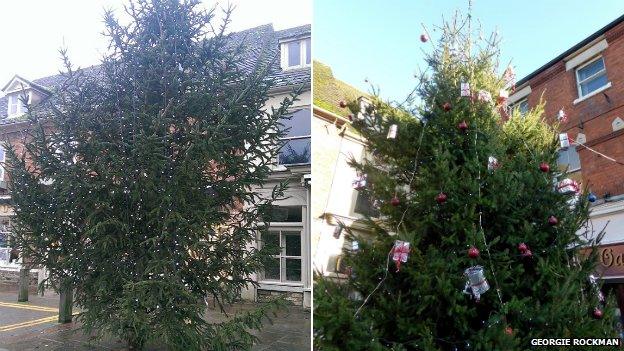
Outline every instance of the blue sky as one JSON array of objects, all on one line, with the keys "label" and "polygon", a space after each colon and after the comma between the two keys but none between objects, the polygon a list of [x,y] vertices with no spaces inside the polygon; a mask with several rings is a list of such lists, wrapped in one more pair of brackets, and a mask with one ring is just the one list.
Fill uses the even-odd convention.
[{"label": "blue sky", "polygon": [[[369,84],[364,82],[365,78],[380,87],[382,97],[394,100],[402,100],[415,85],[414,73],[418,72],[418,67],[425,68],[421,49],[430,50],[430,44],[423,45],[419,39],[423,24],[429,29],[442,23],[443,18],[451,18],[457,9],[466,13],[469,0],[396,0],[392,1],[374,0],[363,1],[349,0],[314,0],[313,53],[315,59],[331,66],[336,77],[364,91],[369,91]],[[618,17],[624,14],[624,0],[600,0],[596,1],[578,0],[511,1],[473,0],[473,18],[481,22],[484,35],[497,30],[501,37],[501,63],[505,65],[511,60],[519,80]]]}]

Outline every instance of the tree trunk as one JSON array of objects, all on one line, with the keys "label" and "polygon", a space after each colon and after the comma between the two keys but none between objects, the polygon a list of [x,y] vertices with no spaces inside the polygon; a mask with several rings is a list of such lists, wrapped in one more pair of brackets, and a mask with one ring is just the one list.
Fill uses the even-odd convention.
[{"label": "tree trunk", "polygon": [[20,270],[19,285],[18,302],[27,302],[29,299],[29,293],[30,273],[30,269],[26,268],[27,267],[22,266]]},{"label": "tree trunk", "polygon": [[60,290],[59,314],[58,323],[71,323],[72,321],[73,294],[72,291],[71,286],[67,285],[63,285]]}]

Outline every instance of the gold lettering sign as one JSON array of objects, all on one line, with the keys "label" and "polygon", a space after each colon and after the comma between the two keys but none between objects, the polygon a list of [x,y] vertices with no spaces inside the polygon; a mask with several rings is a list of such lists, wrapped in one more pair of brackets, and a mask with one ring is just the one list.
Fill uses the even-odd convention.
[{"label": "gold lettering sign", "polygon": [[[596,273],[601,276],[605,277],[624,276],[624,244],[615,244],[611,245],[606,245],[597,248],[598,252],[597,259]],[[589,249],[585,249],[580,251],[582,255],[587,255],[592,251]]]}]

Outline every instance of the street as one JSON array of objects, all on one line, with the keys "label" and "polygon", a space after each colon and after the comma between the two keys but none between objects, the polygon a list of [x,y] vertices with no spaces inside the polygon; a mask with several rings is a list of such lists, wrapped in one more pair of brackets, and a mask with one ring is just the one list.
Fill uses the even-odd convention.
[{"label": "street", "polygon": [[[0,351],[56,350],[61,351],[96,350],[127,350],[124,344],[116,340],[106,340],[96,343],[90,342],[89,336],[77,331],[78,323],[57,324],[58,312],[58,295],[49,292],[44,298],[31,292],[28,303],[17,303],[17,291],[0,291]],[[273,351],[282,350],[293,351],[310,349],[310,312],[298,307],[290,307],[287,311],[279,313],[277,317],[273,318],[273,325],[267,322],[264,329],[257,334],[260,340],[259,344],[255,345],[252,350],[257,351]],[[232,306],[230,312],[254,308],[248,303]],[[157,347],[152,347],[148,350],[164,350]],[[209,315],[215,310],[209,310]]]}]

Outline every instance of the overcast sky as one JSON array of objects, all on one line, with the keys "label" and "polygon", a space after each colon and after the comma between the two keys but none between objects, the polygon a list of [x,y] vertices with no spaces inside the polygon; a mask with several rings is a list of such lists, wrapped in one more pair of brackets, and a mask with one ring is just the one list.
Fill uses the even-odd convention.
[{"label": "overcast sky", "polygon": [[[0,87],[9,81],[16,73],[27,79],[34,79],[58,73],[62,65],[57,50],[64,45],[68,48],[70,57],[75,65],[83,67],[98,63],[101,55],[105,51],[108,42],[102,33],[104,29],[103,14],[105,8],[115,9],[119,13],[123,12],[122,5],[127,2],[123,0],[22,0],[18,1],[3,1],[0,13],[0,33],[2,33],[2,54],[0,60]],[[272,22],[276,30],[312,23],[312,0],[299,0],[295,1],[281,0],[230,0],[237,8],[232,18],[231,31],[237,31]],[[216,1],[204,0],[206,7],[212,7]],[[228,1],[220,1],[221,5],[226,6]]]}]

